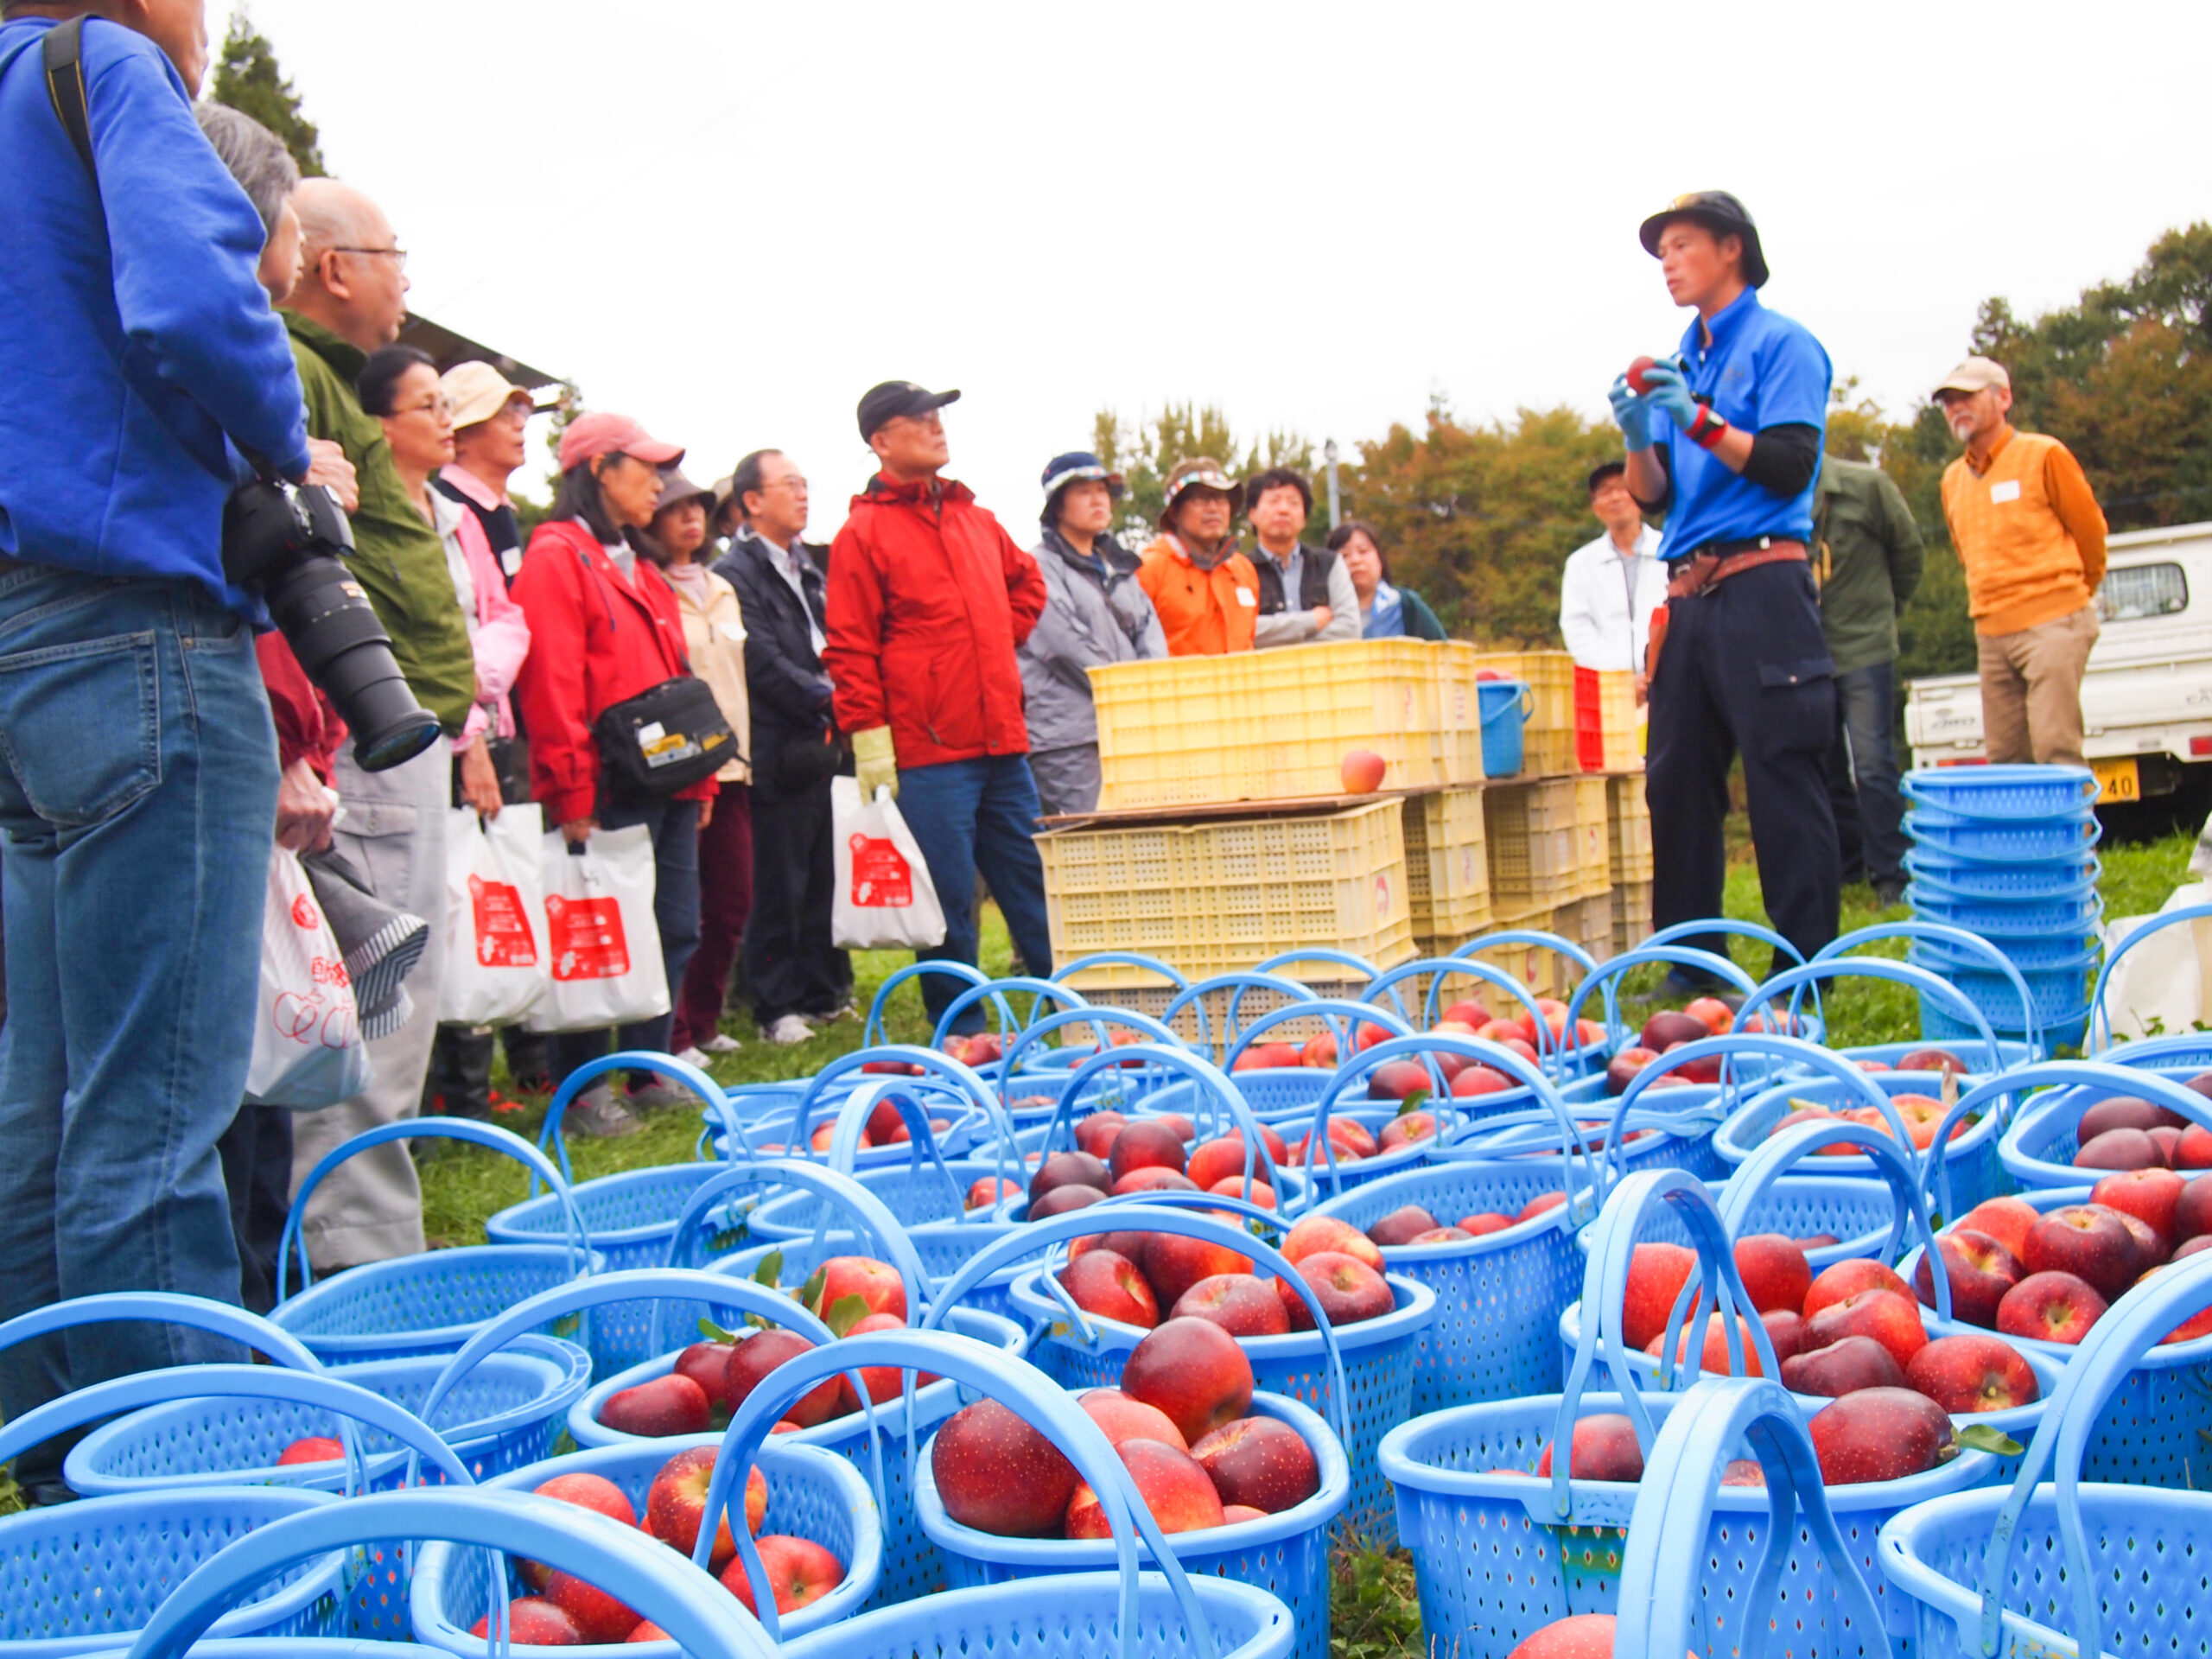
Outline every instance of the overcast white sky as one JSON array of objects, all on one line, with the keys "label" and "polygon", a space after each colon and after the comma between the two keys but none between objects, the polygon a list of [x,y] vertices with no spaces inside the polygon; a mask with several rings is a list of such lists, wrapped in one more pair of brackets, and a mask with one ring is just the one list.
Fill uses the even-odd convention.
[{"label": "overcast white sky", "polygon": [[426,315],[583,386],[589,406],[629,412],[693,452],[686,469],[703,483],[761,444],[787,448],[813,482],[816,534],[827,538],[869,470],[851,412],[862,389],[893,377],[965,391],[948,416],[953,468],[1027,542],[1045,460],[1087,443],[1100,405],[1133,415],[1181,397],[1220,403],[1241,435],[1279,425],[1344,445],[1421,420],[1433,389],[1465,420],[1567,403],[1597,415],[1609,379],[1637,353],[1668,350],[1684,326],[1634,234],[1643,215],[1682,190],[1725,187],[1749,203],[1775,273],[1763,297],[1813,327],[1845,374],[1899,413],[1961,354],[1977,302],[1994,292],[2031,315],[2133,269],[2158,232],[2212,213],[2212,105],[2202,85],[2212,5],[2195,3],[1513,4],[1306,3],[753,3],[751,0],[252,0],[251,10],[319,124],[329,167],[382,201],[411,255],[412,302]]}]

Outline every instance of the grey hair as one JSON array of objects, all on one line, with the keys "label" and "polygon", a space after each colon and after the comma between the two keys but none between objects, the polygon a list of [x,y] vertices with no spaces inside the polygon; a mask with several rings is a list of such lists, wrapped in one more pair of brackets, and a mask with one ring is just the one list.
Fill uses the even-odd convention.
[{"label": "grey hair", "polygon": [[221,161],[247,195],[263,221],[265,232],[273,232],[283,208],[301,181],[297,165],[282,142],[263,124],[240,111],[212,101],[201,101],[194,109],[202,131]]}]

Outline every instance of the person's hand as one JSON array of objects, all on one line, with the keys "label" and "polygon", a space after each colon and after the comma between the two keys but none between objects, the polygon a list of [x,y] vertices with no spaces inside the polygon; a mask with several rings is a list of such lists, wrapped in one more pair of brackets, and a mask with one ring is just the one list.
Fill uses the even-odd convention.
[{"label": "person's hand", "polygon": [[1697,404],[1680,371],[1670,363],[1656,363],[1644,370],[1647,404],[1668,415],[1677,429],[1686,431],[1697,417]]},{"label": "person's hand", "polygon": [[307,441],[311,462],[304,483],[327,487],[348,515],[357,511],[359,505],[356,470],[337,442],[312,438]]},{"label": "person's hand", "polygon": [[488,820],[497,818],[503,804],[498,776],[488,753],[486,741],[480,734],[460,753],[460,781],[464,804]]},{"label": "person's hand", "polygon": [[887,788],[894,801],[898,792],[896,756],[892,731],[887,725],[855,733],[852,737],[856,780],[863,802],[874,802],[878,788]]},{"label": "person's hand", "polygon": [[708,829],[712,820],[715,804],[714,797],[700,802],[696,823],[697,830],[702,832]]},{"label": "person's hand", "polygon": [[331,830],[338,798],[320,779],[304,758],[291,762],[280,774],[275,833],[276,843],[297,854],[326,850],[331,845]]},{"label": "person's hand", "polygon": [[1637,706],[1643,706],[1648,702],[1649,681],[1647,675],[1639,669],[1634,675],[1634,700]]},{"label": "person's hand", "polygon": [[1649,428],[1649,403],[1647,398],[1633,391],[1624,376],[1615,380],[1608,394],[1615,419],[1624,433],[1626,448],[1632,453],[1647,450],[1652,446]]},{"label": "person's hand", "polygon": [[564,822],[560,827],[564,842],[572,851],[581,852],[590,836],[597,832],[600,826],[594,816],[588,816],[582,818]]},{"label": "person's hand", "polygon": [[1322,604],[1313,608],[1310,614],[1317,634],[1327,628],[1332,621],[1333,613],[1330,607]]}]

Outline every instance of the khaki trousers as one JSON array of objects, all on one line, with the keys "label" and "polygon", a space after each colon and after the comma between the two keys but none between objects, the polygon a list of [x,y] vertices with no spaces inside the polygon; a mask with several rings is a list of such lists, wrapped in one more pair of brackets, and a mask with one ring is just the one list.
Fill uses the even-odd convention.
[{"label": "khaki trousers", "polygon": [[1977,636],[1986,756],[1992,764],[2024,763],[2082,766],[2083,723],[2080,692],[2087,659],[2100,632],[2097,613],[2093,604],[2044,624],[2009,634]]}]

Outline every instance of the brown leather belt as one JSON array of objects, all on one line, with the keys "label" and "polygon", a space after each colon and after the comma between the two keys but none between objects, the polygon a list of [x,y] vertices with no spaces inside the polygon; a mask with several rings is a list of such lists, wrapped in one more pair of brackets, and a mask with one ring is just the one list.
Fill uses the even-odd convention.
[{"label": "brown leather belt", "polygon": [[[1761,538],[1764,543],[1726,554],[1694,553],[1678,563],[1669,581],[1669,599],[1702,597],[1732,575],[1762,565],[1787,562],[1808,563],[1808,550],[1801,541]],[[1668,629],[1669,608],[1663,605],[1653,612],[1650,620],[1645,669],[1647,682],[1654,677]]]}]

